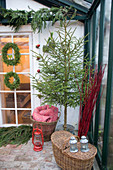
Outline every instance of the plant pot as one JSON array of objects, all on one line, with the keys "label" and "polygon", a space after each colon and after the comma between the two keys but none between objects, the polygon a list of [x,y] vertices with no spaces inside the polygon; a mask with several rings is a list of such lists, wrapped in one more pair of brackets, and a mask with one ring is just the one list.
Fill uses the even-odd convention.
[{"label": "plant pot", "polygon": [[55,131],[56,125],[60,117],[61,113],[59,111],[59,115],[57,120],[53,122],[39,122],[34,120],[32,116],[30,118],[33,124],[33,125],[34,128],[39,127],[37,128],[42,129],[44,140],[44,142],[52,140],[51,139],[51,134]]},{"label": "plant pot", "polygon": [[[73,134],[74,136],[75,134],[75,127],[73,125],[67,124],[67,126],[66,131],[67,131]],[[56,131],[64,130],[63,124],[59,125],[58,126],[56,129]]]}]

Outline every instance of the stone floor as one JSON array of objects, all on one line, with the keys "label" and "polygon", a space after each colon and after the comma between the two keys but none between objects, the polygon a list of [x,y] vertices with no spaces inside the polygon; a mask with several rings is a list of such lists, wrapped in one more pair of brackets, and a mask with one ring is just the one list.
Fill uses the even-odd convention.
[{"label": "stone floor", "polygon": [[[44,145],[43,150],[39,152],[35,152],[33,149],[33,145],[31,141],[31,139],[27,144],[21,145],[17,147],[14,145],[8,145],[5,147],[1,147],[0,150],[0,170],[61,170],[57,165],[54,158],[52,148],[52,144],[49,140],[49,142],[45,142]],[[99,170],[95,161],[94,166],[94,170]]]},{"label": "stone floor", "polygon": [[14,145],[8,145],[5,147],[1,147],[0,150],[0,170],[60,170],[56,163],[53,155],[52,146],[51,142],[45,142],[44,145],[43,150],[39,152],[35,152],[33,149],[33,146],[31,140],[25,145],[21,145],[17,147]]}]

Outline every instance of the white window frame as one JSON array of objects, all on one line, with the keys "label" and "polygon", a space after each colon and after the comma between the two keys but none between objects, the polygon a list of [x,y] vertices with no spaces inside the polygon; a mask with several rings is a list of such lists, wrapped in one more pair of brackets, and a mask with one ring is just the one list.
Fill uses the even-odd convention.
[{"label": "white window frame", "polygon": [[[17,111],[20,110],[30,110],[32,113],[33,109],[33,90],[31,78],[30,79],[30,90],[24,90],[16,91],[16,89],[12,91],[0,90],[0,94],[3,93],[14,93],[14,96],[15,108],[2,108],[1,105],[1,96],[0,99],[0,127],[18,126],[22,125],[20,124],[18,124],[18,115]],[[33,47],[32,46],[33,42],[33,38],[32,33],[0,33],[0,36],[11,36],[12,38],[12,44],[13,42],[13,36],[20,35],[28,35],[29,37],[29,53],[21,53],[21,55],[29,55],[30,65],[30,72],[15,72],[18,74],[33,74],[33,66],[32,51],[31,51]],[[31,93],[31,108],[17,108],[17,98],[16,94],[18,93]],[[15,112],[16,124],[3,124],[2,119],[2,110],[14,110]],[[0,75],[6,74],[8,72],[0,72]],[[13,66],[13,71],[15,71],[15,69]]]}]

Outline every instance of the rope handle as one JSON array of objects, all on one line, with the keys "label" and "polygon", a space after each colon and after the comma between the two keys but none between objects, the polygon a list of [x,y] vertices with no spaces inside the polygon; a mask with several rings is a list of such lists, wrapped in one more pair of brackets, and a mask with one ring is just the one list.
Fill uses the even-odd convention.
[{"label": "rope handle", "polygon": [[70,147],[69,142],[70,138],[73,136],[77,139],[78,143],[80,140],[79,136],[73,135],[71,136],[67,139],[65,140],[62,146],[62,152],[66,150],[66,149]]}]

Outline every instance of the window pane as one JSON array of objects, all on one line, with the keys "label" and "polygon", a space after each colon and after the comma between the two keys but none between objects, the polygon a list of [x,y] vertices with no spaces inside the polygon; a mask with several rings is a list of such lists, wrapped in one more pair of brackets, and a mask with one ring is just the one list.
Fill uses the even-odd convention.
[{"label": "window pane", "polygon": [[2,55],[0,55],[0,72],[8,72],[13,71],[13,66],[8,66],[4,63],[2,59]]},{"label": "window pane", "polygon": [[[20,80],[20,84],[18,88],[15,90],[30,90],[30,79],[28,74],[24,75],[22,74],[17,75],[19,76]],[[5,90],[12,91],[5,85],[4,80],[4,75],[1,74],[0,77],[0,90]],[[14,79],[12,76],[9,81],[11,83],[13,83]]]},{"label": "window pane", "polygon": [[96,64],[95,62],[96,66],[98,64],[98,60],[99,46],[99,34],[100,20],[100,5],[99,5],[96,12],[97,16],[96,19],[97,19],[96,23],[97,21],[97,25],[96,36],[96,53],[95,60]]},{"label": "window pane", "polygon": [[18,123],[21,124],[26,124],[31,123],[30,117],[31,111],[29,110],[20,110],[22,111],[18,111]]},{"label": "window pane", "polygon": [[[10,88],[7,87],[4,82],[4,77],[5,79],[4,75],[1,74],[0,77],[0,83],[1,81],[0,86],[0,90],[6,90],[11,91]],[[10,83],[12,84],[14,80],[14,78],[12,76],[9,80]],[[18,88],[19,88],[19,87],[18,86]]]},{"label": "window pane", "polygon": [[20,108],[31,108],[31,94],[29,93],[17,93],[17,107]]},{"label": "window pane", "polygon": [[2,52],[2,48],[3,48],[5,44],[13,42],[12,41],[12,40],[11,36],[0,36],[0,55]]},{"label": "window pane", "polygon": [[[108,149],[108,168],[111,170],[113,169],[113,93],[112,95],[112,100],[111,113],[110,126],[109,140]],[[112,86],[112,90],[113,92],[113,88]]]},{"label": "window pane", "polygon": [[6,90],[10,91],[10,90],[4,83],[4,75],[2,73],[0,76],[0,90]]},{"label": "window pane", "polygon": [[29,36],[27,35],[17,35],[19,36],[14,36],[14,40],[13,38],[14,44],[15,42],[18,46],[20,50],[20,53],[29,53]]},{"label": "window pane", "polygon": [[90,8],[91,7],[91,3],[89,3],[83,0],[68,0],[74,2],[81,5],[82,6],[87,7],[85,8]]},{"label": "window pane", "polygon": [[18,72],[30,72],[30,68],[29,55],[21,55],[20,64],[19,63],[16,67],[15,65],[15,71]]},{"label": "window pane", "polygon": [[1,100],[1,104],[2,108],[14,108],[15,107],[14,98],[14,93],[1,93],[0,96]]},{"label": "window pane", "polygon": [[2,116],[3,124],[7,124],[5,123],[10,124],[15,124],[16,122],[15,115],[15,111],[13,110],[2,110]]},{"label": "window pane", "polygon": [[19,76],[20,80],[20,86],[15,90],[30,90],[30,79],[28,74],[24,75],[22,74],[17,75]]},{"label": "window pane", "polygon": [[[107,66],[106,68],[102,82],[102,89],[104,89],[103,94],[100,101],[100,117],[99,121],[100,119],[99,126],[99,135],[98,142],[100,150],[102,151],[103,145],[103,136],[104,132],[103,134],[104,125],[105,109],[106,98],[106,94],[107,78]],[[110,19],[111,0],[109,0],[109,2],[108,4],[108,0],[106,0],[106,4],[105,17],[104,32],[104,37],[103,52],[103,64],[106,64],[108,67],[108,60],[109,46],[109,42],[110,26]]]}]

